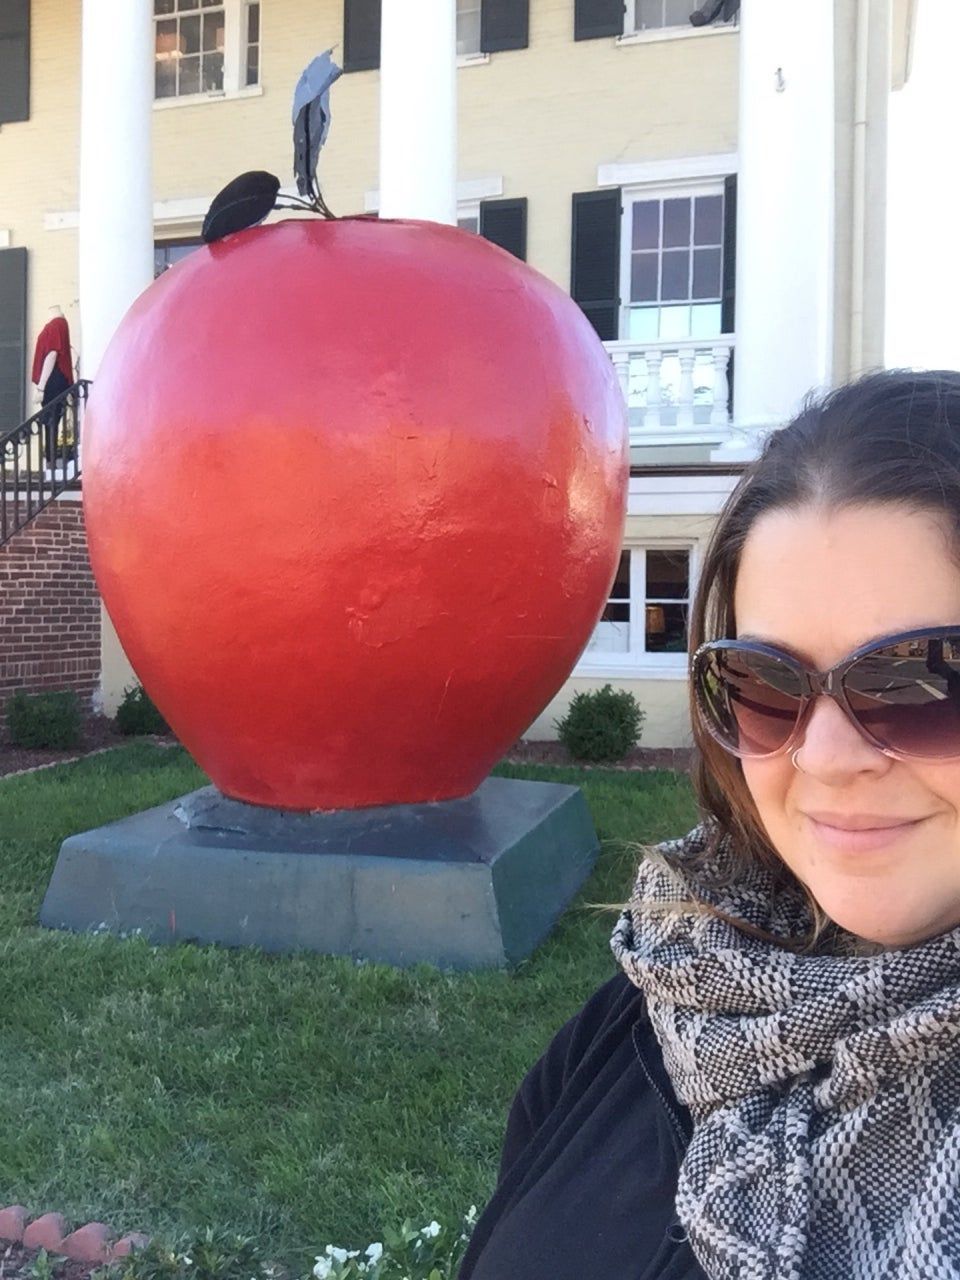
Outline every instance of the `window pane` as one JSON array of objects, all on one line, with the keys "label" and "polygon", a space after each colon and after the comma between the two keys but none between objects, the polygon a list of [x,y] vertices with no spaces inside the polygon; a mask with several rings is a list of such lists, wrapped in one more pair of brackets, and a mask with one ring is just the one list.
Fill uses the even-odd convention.
[{"label": "window pane", "polygon": [[615,578],[609,593],[609,597],[629,600],[630,592],[630,550],[622,550],[618,564]]},{"label": "window pane", "polygon": [[651,29],[656,29],[663,26],[663,0],[636,0],[636,26],[638,30]]},{"label": "window pane", "polygon": [[223,90],[223,53],[209,53],[203,56],[202,79],[202,87],[205,92],[218,92]]},{"label": "window pane", "polygon": [[722,309],[719,303],[693,305],[691,309],[690,336],[697,338],[718,336],[721,332],[722,316]]},{"label": "window pane", "polygon": [[690,0],[665,0],[665,26],[689,25],[689,18],[697,3]]},{"label": "window pane", "polygon": [[181,58],[179,62],[179,74],[178,95],[197,94],[200,90],[200,59],[199,55]]},{"label": "window pane", "polygon": [[469,6],[458,6],[456,32],[457,30],[457,56],[466,56],[480,53],[481,22],[479,5],[474,4]]},{"label": "window pane", "polygon": [[662,301],[669,301],[689,298],[689,274],[690,254],[688,250],[679,250],[662,253],[662,274],[661,297]]},{"label": "window pane", "polygon": [[155,74],[155,96],[159,98],[176,96],[176,63],[172,60],[157,60]]},{"label": "window pane", "polygon": [[207,8],[210,7],[217,7],[222,6],[224,0],[201,0],[203,7]]},{"label": "window pane", "polygon": [[201,19],[199,15],[185,17],[180,20],[180,37],[179,46],[182,54],[187,55],[198,53],[200,48]]},{"label": "window pane", "polygon": [[154,0],[154,14],[159,15],[173,13],[175,10],[175,0]]},{"label": "window pane", "polygon": [[722,212],[723,198],[718,195],[714,196],[697,197],[695,201],[694,243],[700,245],[720,245],[722,241]]},{"label": "window pane", "polygon": [[661,601],[665,599],[687,599],[689,595],[689,552],[682,550],[651,550],[646,552],[647,583],[646,587],[647,599],[651,601]]},{"label": "window pane", "polygon": [[687,648],[687,620],[688,604],[674,604],[650,605],[646,606],[646,651],[651,652],[665,652],[685,653]]},{"label": "window pane", "polygon": [[479,234],[479,219],[478,215],[458,217],[458,227],[470,233]]},{"label": "window pane", "polygon": [[256,46],[251,46],[247,51],[246,78],[245,83],[247,86],[259,84],[259,48]]},{"label": "window pane", "polygon": [[658,257],[656,253],[637,253],[632,255],[631,270],[631,302],[656,301],[657,295]]},{"label": "window pane", "polygon": [[629,623],[629,601],[623,601],[621,602],[611,602],[606,605],[601,616],[601,622],[612,622]]},{"label": "window pane", "polygon": [[701,298],[719,298],[721,290],[721,250],[717,248],[693,250],[693,282],[692,297],[696,299]]},{"label": "window pane", "polygon": [[629,317],[629,339],[644,342],[653,342],[657,340],[659,335],[659,309],[655,307],[635,307],[630,310]]},{"label": "window pane", "polygon": [[687,198],[674,198],[663,200],[663,244],[665,248],[690,245],[691,200]]},{"label": "window pane", "polygon": [[177,47],[177,22],[175,18],[168,20],[161,20],[156,23],[155,38],[155,50],[158,55],[170,55],[174,53]]},{"label": "window pane", "polygon": [[251,43],[257,43],[259,40],[259,29],[260,7],[259,3],[250,3],[248,7],[247,40]]},{"label": "window pane", "polygon": [[[690,309],[689,305],[661,307],[659,313],[660,319],[659,336],[661,340],[675,340],[690,337]],[[663,382],[665,376],[662,369],[661,377]]]},{"label": "window pane", "polygon": [[203,18],[203,50],[208,51],[218,51],[222,53],[224,48],[224,16],[223,11],[205,14]]},{"label": "window pane", "polygon": [[658,249],[659,243],[660,201],[635,201],[632,207],[632,249]]},{"label": "window pane", "polygon": [[197,10],[200,5],[200,0],[177,0],[177,7],[178,11]]}]

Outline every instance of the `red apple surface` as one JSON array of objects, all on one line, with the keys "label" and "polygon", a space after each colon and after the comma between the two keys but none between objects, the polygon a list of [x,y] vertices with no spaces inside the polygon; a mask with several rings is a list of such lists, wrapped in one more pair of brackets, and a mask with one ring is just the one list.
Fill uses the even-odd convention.
[{"label": "red apple surface", "polygon": [[609,356],[579,308],[561,288],[493,244],[457,229],[427,222],[310,218],[251,228],[199,249],[149,286],[127,313],[102,360],[84,423],[84,503],[92,564],[104,601],[132,667],[180,740],[224,795],[294,811],[451,799],[473,791],[564,683],[603,609],[620,553],[629,466],[624,402]]}]

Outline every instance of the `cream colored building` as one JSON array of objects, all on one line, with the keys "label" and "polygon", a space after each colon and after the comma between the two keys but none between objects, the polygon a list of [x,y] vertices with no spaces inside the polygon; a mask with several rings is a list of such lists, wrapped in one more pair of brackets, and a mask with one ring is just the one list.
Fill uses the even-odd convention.
[{"label": "cream colored building", "polygon": [[[632,470],[623,562],[607,612],[566,686],[530,729],[530,737],[548,737],[574,690],[611,683],[633,689],[646,713],[644,745],[683,745],[688,735],[683,631],[685,608],[716,512],[764,432],[786,419],[804,392],[883,363],[887,102],[908,74],[914,0],[743,0],[739,15],[693,27],[694,2],[664,0],[446,0],[457,8],[456,215],[461,225],[496,237],[576,297],[606,340],[630,405]],[[377,66],[380,0],[6,0],[0,22],[0,307],[0,407],[30,413],[29,356],[50,304],[60,304],[70,324],[82,376],[93,377],[102,340],[84,342],[113,253],[127,253],[122,209],[148,186],[158,270],[192,247],[213,194],[244,169],[270,169],[292,188],[290,110],[293,87],[309,59],[330,46],[346,72],[332,89],[333,126],[318,170],[324,197],[337,214],[379,209],[382,71]],[[123,23],[144,3],[151,14],[152,172],[134,142],[121,140],[130,79],[144,89],[143,66],[133,66]],[[131,676],[109,627],[105,626],[102,693],[108,711]],[[439,0],[383,0],[406,26],[411,79],[416,79],[421,9]],[[113,231],[88,190],[81,215],[81,143],[88,169],[109,197]],[[82,219],[101,265],[81,282]],[[18,313],[20,281],[11,251],[25,268],[25,306]],[[106,99],[117,119],[101,142]]]}]

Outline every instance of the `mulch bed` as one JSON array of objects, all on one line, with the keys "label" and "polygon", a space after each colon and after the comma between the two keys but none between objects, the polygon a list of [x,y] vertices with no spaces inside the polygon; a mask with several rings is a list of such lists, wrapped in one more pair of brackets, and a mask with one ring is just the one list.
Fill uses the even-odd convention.
[{"label": "mulch bed", "polygon": [[[0,1280],[27,1280],[31,1275],[30,1268],[39,1255],[39,1250],[25,1248],[20,1244],[0,1241]],[[48,1254],[51,1276],[56,1280],[88,1280],[92,1273],[104,1264],[82,1263]]]},{"label": "mulch bed", "polygon": [[516,764],[538,764],[584,768],[597,767],[625,771],[664,769],[684,772],[689,769],[693,753],[689,748],[647,748],[637,747],[627,754],[621,761],[597,766],[573,759],[565,747],[560,742],[537,742],[520,740],[504,758],[504,762]]},{"label": "mulch bed", "polygon": [[[71,760],[107,748],[123,745],[135,740],[120,733],[111,719],[101,715],[90,715],[85,718],[82,726],[80,743],[74,748],[61,750],[31,749],[15,746],[7,741],[0,742],[0,777],[40,766]],[[172,735],[152,736],[148,740],[167,745],[176,745],[176,740]],[[1,1272],[0,1280],[5,1280]]]}]

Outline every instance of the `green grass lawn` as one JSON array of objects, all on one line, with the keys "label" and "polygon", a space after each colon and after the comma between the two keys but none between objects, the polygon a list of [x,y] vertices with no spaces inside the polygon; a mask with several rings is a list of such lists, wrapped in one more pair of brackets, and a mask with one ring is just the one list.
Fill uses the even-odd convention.
[{"label": "green grass lawn", "polygon": [[608,942],[615,915],[584,909],[583,902],[616,902],[629,894],[637,854],[627,843],[682,834],[697,818],[688,782],[675,774],[499,766],[501,775],[581,784],[604,845],[594,874],[547,942],[514,970],[449,975],[421,965],[411,971],[323,956],[282,956],[188,944],[155,948],[138,939],[69,935],[38,928],[37,913],[63,837],[172,798],[207,781],[184,752],[141,743],[38,774],[0,781],[0,1205],[21,1202],[32,1212],[59,1210],[78,1223],[93,1219],[163,1237],[213,1225],[257,1236],[277,1262],[304,1268],[328,1242],[361,1249],[403,1218],[459,1217],[472,1202],[482,1207],[493,1187],[507,1108],[519,1081],[557,1029],[615,969]]}]

